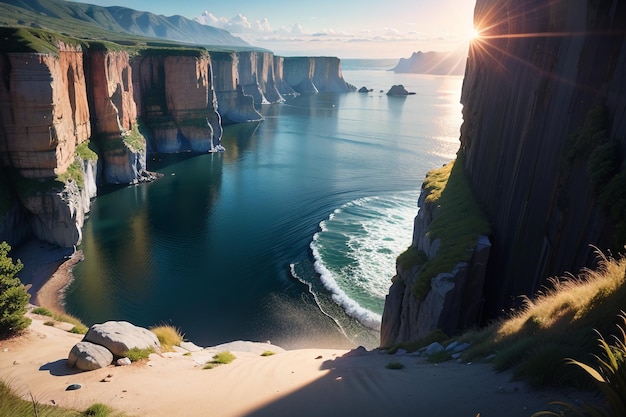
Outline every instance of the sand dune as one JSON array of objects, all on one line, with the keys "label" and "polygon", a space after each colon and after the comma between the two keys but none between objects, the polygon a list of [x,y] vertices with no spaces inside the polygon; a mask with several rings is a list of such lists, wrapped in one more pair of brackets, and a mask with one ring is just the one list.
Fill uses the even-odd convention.
[{"label": "sand dune", "polygon": [[[376,352],[360,354],[356,351],[324,349],[306,349],[286,351],[264,344],[236,343],[196,352],[186,356],[181,353],[153,354],[148,361],[124,367],[110,367],[92,372],[76,372],[65,365],[68,352],[81,337],[43,324],[43,319],[37,316],[24,336],[0,342],[0,377],[26,400],[32,394],[41,404],[54,404],[81,410],[98,401],[136,416],[251,416],[477,416],[530,416],[533,412],[546,408],[548,402],[557,399],[572,401],[564,392],[534,391],[521,382],[511,382],[509,373],[495,373],[489,364],[460,364],[451,362],[433,365],[411,356],[392,356]],[[201,367],[216,351],[229,349],[238,357],[233,363],[204,371]],[[403,362],[405,370],[387,370],[385,364],[392,362]],[[74,383],[82,384],[82,389],[67,392],[65,387]],[[279,353],[266,357],[260,356],[260,352],[273,349]]]}]

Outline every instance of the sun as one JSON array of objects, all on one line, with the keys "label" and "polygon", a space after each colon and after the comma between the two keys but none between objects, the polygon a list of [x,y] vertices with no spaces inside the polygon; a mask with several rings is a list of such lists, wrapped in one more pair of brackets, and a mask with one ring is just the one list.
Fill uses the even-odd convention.
[{"label": "sun", "polygon": [[468,36],[469,40],[471,41],[475,40],[481,36],[481,34],[479,30],[475,28],[473,28],[469,31]]}]

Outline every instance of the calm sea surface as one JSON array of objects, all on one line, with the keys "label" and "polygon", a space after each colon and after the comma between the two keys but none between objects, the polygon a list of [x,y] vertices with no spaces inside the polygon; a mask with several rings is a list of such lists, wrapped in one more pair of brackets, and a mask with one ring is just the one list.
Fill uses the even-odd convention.
[{"label": "calm sea surface", "polygon": [[[66,309],[89,324],[110,320],[127,320],[144,327],[167,322],[181,328],[187,338],[204,347],[238,339],[274,342],[287,348],[377,346],[380,317],[397,256],[410,244],[420,185],[427,171],[455,158],[461,121],[460,91],[463,78],[397,74],[379,69],[367,69],[355,61],[344,63],[344,78],[356,86],[374,89],[369,94],[357,93],[311,95],[288,99],[287,103],[263,106],[265,122],[225,127],[223,142],[225,153],[198,155],[151,155],[148,169],[165,174],[158,182],[106,190],[95,200],[82,237],[85,260],[74,268],[75,280],[66,291]],[[401,98],[384,95],[393,84],[402,84],[417,95]]]}]

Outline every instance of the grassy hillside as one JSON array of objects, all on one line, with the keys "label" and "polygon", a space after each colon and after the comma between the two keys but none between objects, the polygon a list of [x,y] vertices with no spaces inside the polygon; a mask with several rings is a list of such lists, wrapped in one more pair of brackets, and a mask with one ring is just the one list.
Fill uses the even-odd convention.
[{"label": "grassy hillside", "polygon": [[227,46],[227,50],[245,50],[256,49],[241,39],[233,36],[227,31],[204,25],[180,16],[167,17],[146,12],[142,12],[122,7],[102,7],[93,5],[55,0],[0,0],[0,26],[19,26],[31,28],[42,28],[65,35],[83,39],[106,40],[117,42],[137,42],[144,43],[151,39],[156,38],[173,42],[202,45],[220,50]]},{"label": "grassy hillside", "polygon": [[517,378],[526,379],[537,386],[564,384],[578,386],[589,386],[592,381],[580,368],[566,363],[566,359],[570,358],[587,363],[595,363],[594,354],[599,354],[598,332],[610,340],[609,335],[619,334],[618,329],[620,312],[625,309],[626,291],[626,259],[606,257],[599,253],[600,260],[598,270],[584,270],[576,277],[571,276],[552,280],[552,288],[547,288],[534,299],[526,299],[525,308],[511,313],[506,317],[484,328],[466,333],[459,339],[471,343],[471,348],[464,353],[463,359],[469,361],[493,355],[493,362],[497,370],[513,369]]}]

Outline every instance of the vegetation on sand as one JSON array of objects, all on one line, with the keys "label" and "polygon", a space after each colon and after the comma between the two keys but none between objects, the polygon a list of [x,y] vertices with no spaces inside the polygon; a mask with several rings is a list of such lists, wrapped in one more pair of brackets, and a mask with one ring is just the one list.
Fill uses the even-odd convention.
[{"label": "vegetation on sand", "polygon": [[387,368],[385,369],[398,370],[403,369],[405,368],[404,364],[403,364],[399,362],[389,362],[385,367]]},{"label": "vegetation on sand", "polygon": [[5,241],[0,244],[0,336],[6,336],[15,334],[27,328],[30,324],[30,319],[25,317],[26,307],[30,297],[21,281],[15,275],[22,270],[23,266],[20,260],[14,261],[8,254],[11,248]]},{"label": "vegetation on sand", "polygon": [[161,345],[161,348],[163,352],[172,351],[174,346],[180,346],[181,342],[183,342],[183,335],[178,328],[170,325],[158,325],[160,326],[151,327],[150,329],[157,337]]},{"label": "vegetation on sand", "polygon": [[142,349],[138,348],[133,348],[127,351],[124,356],[128,358],[131,362],[135,362],[150,358],[149,357],[149,355],[155,352],[154,348],[150,347],[151,348],[146,348]]},{"label": "vegetation on sand", "polygon": [[222,351],[214,355],[212,361],[208,361],[202,369],[212,369],[217,366],[224,364],[228,364],[232,362],[236,359],[235,355],[228,351]]},{"label": "vegetation on sand", "polygon": [[72,333],[81,334],[85,334],[88,330],[87,326],[82,323],[79,319],[69,314],[60,312],[53,311],[45,307],[41,306],[40,307],[36,307],[31,310],[31,313],[51,317],[58,322],[63,322],[72,324],[74,327],[69,331]]}]

